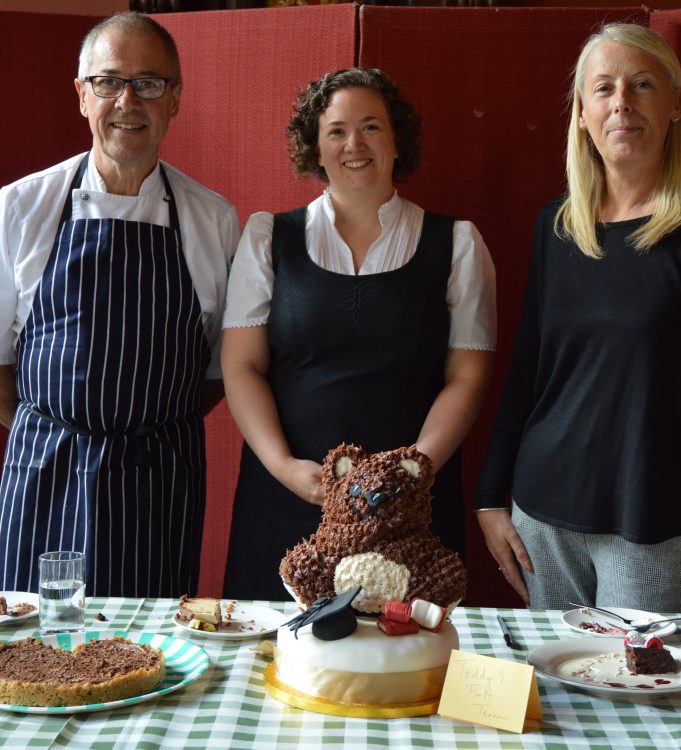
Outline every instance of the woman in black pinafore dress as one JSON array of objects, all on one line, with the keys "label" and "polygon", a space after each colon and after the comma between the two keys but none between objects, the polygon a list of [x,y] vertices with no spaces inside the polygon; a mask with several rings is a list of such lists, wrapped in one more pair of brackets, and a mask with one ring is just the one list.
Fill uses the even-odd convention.
[{"label": "woman in black pinafore dress", "polygon": [[286,595],[277,570],[285,551],[316,530],[321,518],[321,462],[328,451],[345,441],[375,452],[414,444],[431,458],[438,473],[433,490],[433,529],[446,546],[464,553],[465,527],[458,448],[478,412],[488,378],[495,341],[494,270],[484,243],[472,224],[430,214],[395,194],[393,178],[411,173],[418,159],[419,118],[388,78],[377,70],[352,69],[328,74],[301,95],[289,127],[292,158],[299,174],[315,174],[330,185],[325,194],[306,207],[282,214],[255,213],[246,226],[230,277],[222,355],[223,374],[230,409],[245,439],[234,509],[224,593],[227,598],[278,600]]}]

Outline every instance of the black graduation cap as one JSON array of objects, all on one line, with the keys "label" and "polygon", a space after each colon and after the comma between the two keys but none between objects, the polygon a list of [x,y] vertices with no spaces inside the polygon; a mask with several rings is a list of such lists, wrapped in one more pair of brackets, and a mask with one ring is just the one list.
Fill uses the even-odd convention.
[{"label": "black graduation cap", "polygon": [[294,630],[296,639],[298,629],[312,622],[312,634],[319,639],[328,641],[341,639],[353,633],[357,627],[357,619],[351,606],[352,602],[361,590],[361,585],[354,588],[335,597],[323,597],[314,602],[309,608],[285,624]]}]

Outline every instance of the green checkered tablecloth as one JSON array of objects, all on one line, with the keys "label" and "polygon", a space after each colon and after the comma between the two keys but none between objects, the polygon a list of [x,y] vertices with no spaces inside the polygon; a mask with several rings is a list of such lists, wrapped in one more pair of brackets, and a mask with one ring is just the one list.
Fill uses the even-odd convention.
[{"label": "green checkered tablecloth", "polygon": [[[256,649],[257,641],[231,641],[197,637],[193,640],[208,651],[212,664],[207,673],[183,689],[145,703],[99,712],[54,716],[0,712],[0,748],[126,749],[219,748],[223,750],[289,748],[352,750],[387,748],[457,748],[495,750],[576,750],[587,747],[596,750],[676,750],[681,747],[681,697],[641,698],[640,702],[612,700],[569,689],[538,677],[544,720],[543,727],[519,735],[471,725],[439,717],[382,720],[344,719],[306,712],[281,704],[264,692],[263,671],[269,659]],[[523,610],[459,608],[452,613],[463,650],[523,662],[528,650],[547,641],[578,637],[563,624],[558,610],[540,613]],[[180,637],[187,635],[173,625],[174,600],[93,599],[88,602],[86,627],[100,631],[106,628],[153,632]],[[7,640],[38,634],[36,619],[0,628],[0,638]],[[524,650],[514,652],[505,646],[495,615],[502,614]],[[295,611],[292,604],[264,603],[288,614]],[[98,622],[94,616],[101,612],[108,622]],[[678,635],[668,641],[678,646]]]}]

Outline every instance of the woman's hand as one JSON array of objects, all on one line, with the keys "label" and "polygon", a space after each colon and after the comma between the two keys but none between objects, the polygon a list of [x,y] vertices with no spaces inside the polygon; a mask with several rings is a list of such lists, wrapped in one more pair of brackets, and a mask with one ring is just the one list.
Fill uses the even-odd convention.
[{"label": "woman's hand", "polygon": [[324,498],[323,490],[321,482],[322,472],[322,466],[314,461],[289,457],[276,470],[276,478],[291,491],[305,501],[311,504],[321,506]]},{"label": "woman's hand", "polygon": [[306,502],[321,506],[323,499],[321,484],[321,465],[313,461],[297,459],[292,455],[282,429],[274,397],[266,377],[269,360],[269,352],[266,325],[245,328],[225,329],[222,338],[221,361],[226,396],[231,413],[244,438],[266,468],[274,477]]},{"label": "woman's hand", "polygon": [[478,521],[484,535],[486,544],[489,550],[507,581],[519,595],[526,605],[530,605],[529,594],[518,565],[528,572],[533,573],[533,567],[531,561],[524,545],[512,523],[509,512],[504,508],[483,510],[476,513]]}]

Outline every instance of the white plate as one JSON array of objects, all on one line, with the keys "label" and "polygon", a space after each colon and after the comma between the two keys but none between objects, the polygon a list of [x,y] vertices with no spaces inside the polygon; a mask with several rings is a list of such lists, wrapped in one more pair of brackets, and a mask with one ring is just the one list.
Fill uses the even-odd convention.
[{"label": "white plate", "polygon": [[[530,651],[527,660],[538,673],[569,686],[614,697],[621,696],[642,696],[675,693],[681,691],[681,674],[677,673],[662,675],[630,675],[625,665],[623,639],[619,638],[598,638],[594,637],[547,643]],[[584,668],[595,659],[599,661],[595,663],[595,674],[591,677],[573,672]],[[678,663],[681,659],[681,648],[667,648]],[[645,688],[636,686],[644,684],[649,686]],[[666,682],[655,682],[662,679]]]},{"label": "white plate", "polygon": [[8,609],[20,603],[28,603],[34,605],[36,609],[21,616],[0,615],[0,625],[11,623],[16,623],[34,617],[38,615],[39,598],[38,594],[28,592],[0,591],[0,596],[4,596],[7,602]]},{"label": "white plate", "polygon": [[[563,613],[562,620],[567,626],[578,632],[592,637],[609,638],[622,636],[632,628],[623,623],[618,623],[617,617],[609,617],[592,609],[590,614],[586,614],[580,609],[573,609]],[[639,620],[646,622],[653,622],[657,620],[665,619],[664,615],[633,609],[611,607],[611,611],[628,619]],[[622,629],[622,634],[615,630],[605,633],[599,633],[579,627],[581,622],[594,622],[606,627],[613,625]],[[676,630],[676,622],[672,622],[649,629],[648,634],[662,637],[673,634]]]},{"label": "white plate", "polygon": [[173,618],[176,626],[192,635],[221,639],[237,640],[260,637],[273,633],[288,619],[285,615],[271,608],[256,605],[246,604],[231,600],[221,600],[221,608],[224,616],[226,606],[232,604],[231,619],[229,626],[223,623],[223,629],[215,631],[206,631],[190,628],[188,623],[179,619],[177,612]]},{"label": "white plate", "polygon": [[151,700],[184,687],[205,672],[210,663],[209,657],[201,647],[178,638],[143,632],[131,633],[124,631],[87,631],[83,633],[64,633],[56,635],[45,636],[40,640],[49,645],[71,650],[77,645],[94,639],[101,640],[121,636],[135,643],[147,643],[163,651],[166,667],[166,675],[163,681],[153,690],[144,694],[120,700],[94,704],[59,707],[40,707],[0,704],[0,709],[36,714],[67,714],[100,711],[134,704]]}]

